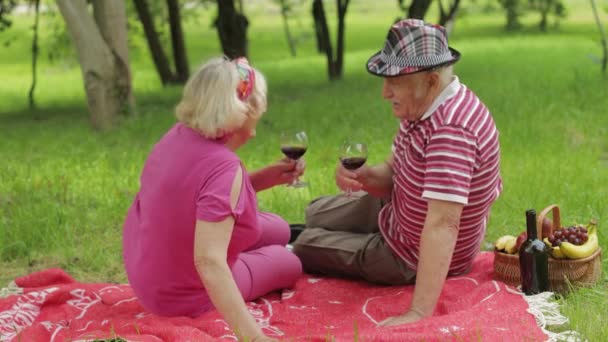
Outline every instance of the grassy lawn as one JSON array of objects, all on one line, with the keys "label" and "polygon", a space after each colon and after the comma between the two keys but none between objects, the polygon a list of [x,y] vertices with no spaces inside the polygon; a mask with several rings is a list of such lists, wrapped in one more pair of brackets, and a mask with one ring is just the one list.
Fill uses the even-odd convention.
[{"label": "grassy lawn", "polygon": [[[19,17],[11,30],[1,36],[19,37],[9,47],[0,49],[0,232],[0,287],[19,275],[50,267],[62,267],[81,281],[126,281],[121,258],[121,234],[123,218],[137,189],[141,166],[152,146],[174,122],[173,110],[182,90],[178,87],[161,88],[144,46],[132,52],[132,66],[139,117],[127,120],[113,132],[101,134],[90,130],[80,72],[74,59],[52,64],[42,58],[36,96],[40,109],[32,114],[27,109],[27,93],[31,76],[29,67],[30,17]],[[599,37],[586,1],[573,1],[569,16],[559,27],[545,34],[535,31],[536,16],[525,17],[526,33],[504,33],[502,13],[485,14],[471,10],[458,22],[450,43],[464,55],[455,68],[462,82],[474,90],[493,112],[500,134],[504,193],[494,205],[486,239],[490,243],[502,234],[518,235],[525,227],[525,209],[560,204],[563,224],[586,223],[592,218],[598,219],[600,245],[607,250],[608,188],[608,82],[588,55],[600,55]],[[238,152],[251,170],[282,157],[277,136],[282,128],[300,128],[308,132],[310,141],[305,178],[312,186],[302,190],[280,187],[259,194],[260,209],[276,212],[293,222],[302,222],[305,203],[318,196],[337,192],[333,177],[340,141],[353,136],[368,143],[371,163],[382,161],[389,153],[391,140],[397,125],[390,108],[381,98],[381,80],[367,75],[363,64],[381,46],[390,22],[398,15],[394,1],[378,1],[376,7],[362,1],[353,1],[348,15],[344,81],[328,83],[324,57],[315,53],[309,17],[293,23],[294,32],[308,38],[299,45],[297,58],[290,57],[278,14],[252,5],[250,33],[251,61],[266,74],[269,82],[269,108],[258,127],[258,137]],[[579,331],[592,342],[606,339],[608,328],[601,320],[608,312],[607,270],[604,262],[602,281],[593,289],[582,289],[563,299],[562,312],[571,319],[569,328]],[[188,54],[193,67],[208,57],[219,54],[216,32],[210,28],[211,13],[203,11],[186,25]],[[43,41],[42,55],[49,52]]]}]

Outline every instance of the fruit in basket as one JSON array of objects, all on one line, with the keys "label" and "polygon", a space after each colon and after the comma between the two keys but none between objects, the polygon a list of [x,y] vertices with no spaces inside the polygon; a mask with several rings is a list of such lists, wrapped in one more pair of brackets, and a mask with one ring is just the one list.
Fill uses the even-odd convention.
[{"label": "fruit in basket", "polygon": [[527,237],[527,233],[528,232],[524,231],[516,238],[516,249],[518,252],[522,244],[526,241]]},{"label": "fruit in basket", "polygon": [[516,253],[513,250],[516,244],[516,237],[511,235],[506,235],[498,238],[495,243],[495,249],[498,251],[504,252],[510,254]]},{"label": "fruit in basket", "polygon": [[541,229],[542,227],[542,237],[547,237],[551,234],[552,230],[553,223],[552,220],[547,217],[545,217],[542,222]]},{"label": "fruit in basket", "polygon": [[517,238],[513,237],[507,241],[505,245],[505,249],[506,253],[511,254],[515,254],[518,252],[517,243]]},{"label": "fruit in basket", "polygon": [[559,247],[562,242],[568,242],[575,245],[579,246],[585,244],[588,239],[588,231],[586,227],[582,225],[576,225],[574,226],[566,227],[559,229],[555,231],[547,237],[549,241],[553,247]]},{"label": "fruit in basket", "polygon": [[509,240],[515,237],[510,235],[506,235],[500,237],[496,240],[494,245],[496,250],[501,251],[503,251],[508,240]]},{"label": "fruit in basket", "polygon": [[560,247],[554,247],[547,237],[546,236],[543,240],[543,241],[549,248],[550,253],[554,258],[559,259],[560,259],[564,258],[564,254],[561,251]]},{"label": "fruit in basket", "polygon": [[596,230],[596,226],[595,222],[591,222],[585,231],[587,238],[586,242],[579,245],[575,243],[568,242],[564,241],[559,245],[560,250],[567,258],[572,259],[580,259],[588,257],[594,253],[599,247],[599,243]]}]

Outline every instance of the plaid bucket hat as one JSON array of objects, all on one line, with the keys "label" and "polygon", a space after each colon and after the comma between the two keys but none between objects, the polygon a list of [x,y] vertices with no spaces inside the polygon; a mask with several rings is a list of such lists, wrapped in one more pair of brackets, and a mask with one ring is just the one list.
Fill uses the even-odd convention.
[{"label": "plaid bucket hat", "polygon": [[367,70],[372,74],[384,77],[392,77],[414,73],[453,63],[459,60],[460,52],[448,46],[447,35],[443,26],[429,24],[417,19],[404,19],[394,24],[390,29],[387,36],[384,48],[369,59],[367,63]]}]

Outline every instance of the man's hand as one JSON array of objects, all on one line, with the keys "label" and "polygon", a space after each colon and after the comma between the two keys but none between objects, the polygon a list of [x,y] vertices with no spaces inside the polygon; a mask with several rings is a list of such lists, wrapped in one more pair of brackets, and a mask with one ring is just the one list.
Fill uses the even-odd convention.
[{"label": "man's hand", "polygon": [[349,170],[343,167],[341,163],[338,163],[335,176],[336,180],[336,185],[343,191],[347,191],[349,190],[354,192],[359,191],[363,189],[363,183],[367,174],[368,166],[364,165],[356,170]]},{"label": "man's hand", "polygon": [[336,184],[342,191],[346,191],[350,190],[354,192],[363,190],[375,197],[380,198],[386,198],[390,197],[393,187],[392,172],[393,157],[390,155],[386,162],[375,165],[370,165],[366,164],[355,170],[349,170],[343,167],[341,163],[337,164],[335,175]]},{"label": "man's hand", "polygon": [[277,339],[261,334],[263,335],[259,335],[250,340],[252,342],[278,342],[278,340]]},{"label": "man's hand", "polygon": [[415,310],[411,310],[402,315],[390,317],[386,319],[379,323],[379,326],[392,326],[406,324],[415,322],[420,320],[425,317]]}]

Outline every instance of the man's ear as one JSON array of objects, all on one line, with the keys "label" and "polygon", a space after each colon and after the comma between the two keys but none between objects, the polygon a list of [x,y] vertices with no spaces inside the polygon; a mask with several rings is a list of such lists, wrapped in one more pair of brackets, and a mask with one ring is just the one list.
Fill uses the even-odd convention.
[{"label": "man's ear", "polygon": [[437,90],[440,86],[441,82],[440,81],[440,76],[438,72],[434,71],[433,71],[429,73],[427,79],[428,85],[431,90]]}]

